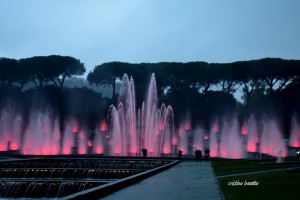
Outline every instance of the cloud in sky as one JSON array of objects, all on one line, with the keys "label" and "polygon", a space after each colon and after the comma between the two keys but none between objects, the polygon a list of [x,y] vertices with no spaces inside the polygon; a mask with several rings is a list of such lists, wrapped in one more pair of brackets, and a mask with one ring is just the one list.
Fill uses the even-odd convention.
[{"label": "cloud in sky", "polygon": [[89,72],[94,66],[104,62],[117,61],[140,63],[141,62],[156,62],[169,61],[186,62],[190,61],[229,62],[240,60],[256,59],[264,57],[279,57],[289,59],[300,59],[300,21],[300,1],[296,0],[253,0],[249,1],[231,0],[213,0],[209,1],[191,0],[187,1],[177,0],[85,0],[42,0],[0,0],[0,22],[1,26],[0,37],[0,57],[22,58],[31,56],[56,54],[73,56],[85,63]]}]

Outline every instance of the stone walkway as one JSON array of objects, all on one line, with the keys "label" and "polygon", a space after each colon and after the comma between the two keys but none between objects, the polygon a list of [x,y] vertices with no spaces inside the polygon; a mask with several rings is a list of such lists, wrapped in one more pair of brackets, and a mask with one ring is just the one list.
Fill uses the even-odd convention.
[{"label": "stone walkway", "polygon": [[218,200],[222,199],[222,195],[220,193],[218,185],[214,176],[214,173],[210,162],[205,162],[185,161],[187,162],[182,162],[171,168],[167,170],[157,174],[133,185],[118,191],[101,199],[108,200],[119,200],[123,199],[138,200],[142,199],[145,200],[168,200],[166,199],[175,200],[185,200],[183,199],[194,200],[202,199],[209,200]]}]

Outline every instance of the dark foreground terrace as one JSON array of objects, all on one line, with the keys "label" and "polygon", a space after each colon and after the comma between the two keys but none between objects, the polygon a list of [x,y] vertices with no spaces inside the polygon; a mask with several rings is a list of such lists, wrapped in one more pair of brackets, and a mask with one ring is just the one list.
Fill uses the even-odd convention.
[{"label": "dark foreground terrace", "polygon": [[51,198],[74,199],[97,199],[123,188],[133,184],[145,178],[169,168],[177,163],[177,161],[164,159],[153,159],[149,158],[145,159],[131,158],[114,158],[92,157],[33,157],[27,156],[9,157],[5,156],[0,158],[0,198]]}]

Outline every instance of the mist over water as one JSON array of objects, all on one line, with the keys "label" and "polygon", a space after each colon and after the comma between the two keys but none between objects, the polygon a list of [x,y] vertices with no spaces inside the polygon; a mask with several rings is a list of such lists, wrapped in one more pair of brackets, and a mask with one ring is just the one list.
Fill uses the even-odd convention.
[{"label": "mist over water", "polygon": [[257,145],[259,142],[258,132],[257,127],[257,122],[254,116],[252,115],[251,115],[247,122],[246,128],[247,140],[247,151],[253,153],[258,151],[257,146]]},{"label": "mist over water", "polygon": [[118,107],[112,105],[110,109],[111,111],[108,118],[110,122],[108,132],[111,136],[112,140],[109,145],[112,155],[135,156],[140,154],[142,148],[147,148],[149,156],[161,156],[161,154],[171,154],[171,142],[174,131],[174,121],[173,110],[171,106],[166,106],[162,103],[160,110],[158,107],[158,100],[155,76],[153,74],[150,81],[146,101],[142,105],[141,109],[138,109],[138,117],[136,117],[135,93],[134,88],[134,81],[125,74],[122,81],[119,100]]},{"label": "mist over water", "polygon": [[281,131],[278,125],[278,121],[275,119],[264,118],[263,121],[263,128],[261,138],[260,146],[261,150],[260,150],[262,153],[274,156],[276,156],[279,149],[283,151],[283,153],[286,157],[287,153],[287,151],[285,142],[282,135]]},{"label": "mist over water", "polygon": [[291,122],[291,129],[290,142],[290,146],[293,147],[300,147],[300,128],[296,114],[295,116],[294,114]]},{"label": "mist over water", "polygon": [[245,149],[243,148],[243,144],[240,132],[240,130],[238,122],[236,118],[231,119],[227,118],[228,119],[223,120],[222,128],[220,134],[221,134],[220,151],[220,157],[225,158],[232,158],[236,159],[245,157]]},{"label": "mist over water", "polygon": [[197,123],[193,126],[192,119],[188,117],[180,122],[178,128],[174,123],[176,117],[171,106],[160,103],[157,93],[156,79],[153,73],[151,77],[145,100],[139,108],[136,104],[135,87],[133,78],[125,74],[122,80],[117,105],[111,105],[108,109],[107,120],[97,119],[94,127],[89,126],[86,118],[70,113],[63,115],[46,103],[41,103],[23,108],[12,101],[2,101],[0,109],[0,152],[10,151],[22,154],[42,155],[75,154],[99,154],[113,156],[141,156],[141,149],[146,148],[149,156],[176,156],[178,150],[182,150],[185,156],[192,156],[196,149],[204,150],[209,147],[212,157],[233,158],[247,158],[247,152],[254,153],[259,153],[276,156],[278,149],[283,150],[284,155],[288,155],[288,147],[300,147],[300,132],[299,124],[296,114],[292,118],[290,128],[290,137],[287,143],[283,136],[282,125],[276,116],[265,115],[259,118],[252,115],[239,122],[237,115],[232,114],[220,117],[216,116],[207,130]]}]

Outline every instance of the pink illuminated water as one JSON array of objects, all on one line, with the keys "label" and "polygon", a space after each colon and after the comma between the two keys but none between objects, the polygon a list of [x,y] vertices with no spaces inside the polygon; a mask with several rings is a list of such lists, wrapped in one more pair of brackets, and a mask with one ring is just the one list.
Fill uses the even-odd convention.
[{"label": "pink illuminated water", "polygon": [[63,136],[63,140],[62,154],[68,155],[72,153],[72,148],[75,144],[74,145],[74,140],[75,134],[78,134],[78,129],[77,132],[73,132],[75,125],[76,124],[77,124],[76,120],[72,119],[71,119],[67,121],[65,125],[66,126],[65,129]]},{"label": "pink illuminated water", "polygon": [[290,142],[290,146],[293,147],[300,147],[300,127],[298,123],[297,117],[294,115],[292,119],[291,126]]},{"label": "pink illuminated water", "polygon": [[248,126],[248,122],[245,120],[241,128],[241,134],[243,135],[247,135],[248,133],[248,128],[249,130]]},{"label": "pink illuminated water", "polygon": [[227,119],[223,120],[223,122],[221,132],[220,152],[220,157],[227,158],[231,158],[235,159],[244,158],[245,156],[245,151],[243,147],[242,139],[240,135],[240,130],[238,122],[235,117],[232,119]]},{"label": "pink illuminated water", "polygon": [[210,132],[210,156],[213,157],[219,157],[218,142],[217,137],[218,137],[216,132],[212,132],[214,131]]},{"label": "pink illuminated water", "polygon": [[30,114],[29,123],[23,137],[24,137],[22,148],[22,154],[41,155],[54,155],[59,153],[59,149],[60,133],[57,119],[54,122],[48,110],[41,112],[33,112]]},{"label": "pink illuminated water", "polygon": [[94,140],[94,143],[91,144],[93,145],[89,147],[93,147],[93,153],[98,154],[104,154],[104,147],[105,133],[107,130],[107,126],[106,122],[102,120],[99,124],[98,129],[97,128],[95,132],[96,132]]},{"label": "pink illuminated water", "polygon": [[209,142],[210,146],[209,147],[210,151],[210,155],[213,157],[219,157],[219,152],[218,148],[219,144],[218,142],[219,128],[218,120],[214,120],[211,131],[210,132],[210,144]]},{"label": "pink illuminated water", "polygon": [[283,155],[286,156],[287,154],[287,152],[286,145],[280,130],[278,126],[278,122],[274,119],[265,118],[264,120],[263,118],[263,127],[260,144],[260,149],[261,153],[271,155],[273,156],[277,156],[277,152],[279,149],[283,151]]},{"label": "pink illuminated water", "polygon": [[182,152],[185,154],[189,153],[188,152],[188,138],[189,130],[187,130],[185,129],[185,125],[183,125],[185,124],[181,125],[178,131],[178,139],[179,137],[178,150],[184,151]]},{"label": "pink illuminated water", "polygon": [[21,136],[23,121],[21,117],[18,113],[15,114],[10,106],[7,106],[0,114],[0,151],[16,150],[20,148],[21,142]]},{"label": "pink illuminated water", "polygon": [[[18,151],[23,154],[41,155],[74,154],[85,154],[90,153],[114,156],[141,156],[141,148],[146,148],[149,156],[155,156],[176,155],[178,150],[182,150],[185,156],[197,149],[203,150],[210,147],[211,157],[234,158],[245,158],[247,152],[260,153],[276,156],[278,149],[282,149],[286,157],[287,149],[278,121],[273,118],[265,118],[260,122],[252,115],[239,124],[236,117],[217,118],[211,123],[210,130],[205,132],[200,126],[193,127],[191,118],[184,119],[175,130],[174,125],[173,107],[160,104],[157,94],[156,82],[154,73],[151,77],[145,101],[137,110],[134,81],[125,74],[121,83],[120,94],[117,105],[110,106],[107,120],[100,120],[93,130],[88,129],[75,116],[67,116],[61,127],[57,116],[52,113],[50,109],[33,109],[24,117],[9,105],[5,106],[0,112],[0,151]],[[300,147],[300,127],[296,116],[294,116],[291,125],[290,141],[289,145],[293,147]]]},{"label": "pink illuminated water", "polygon": [[118,107],[111,106],[110,111],[110,124],[108,130],[110,143],[109,141],[110,154],[115,155],[133,156],[140,155],[141,148],[147,148],[149,156],[159,156],[162,154],[168,154],[172,153],[172,141],[174,133],[174,122],[173,110],[171,106],[166,107],[163,103],[159,109],[158,106],[158,101],[156,83],[154,74],[152,75],[149,86],[145,103],[142,104],[142,108],[138,110],[137,115],[136,114],[134,83],[133,79],[128,77],[125,73],[123,77],[120,92]]},{"label": "pink illuminated water", "polygon": [[107,130],[107,126],[106,121],[102,120],[99,125],[99,130],[103,132],[105,132]]},{"label": "pink illuminated water", "polygon": [[213,132],[218,133],[220,130],[219,125],[219,121],[216,119],[213,124],[212,129]]},{"label": "pink illuminated water", "polygon": [[161,147],[162,145],[162,149],[161,153],[164,154],[170,154],[173,152],[172,149],[172,145],[176,145],[173,140],[174,140],[175,137],[174,132],[174,117],[173,110],[171,106],[166,107],[165,104],[162,104],[161,108],[158,112],[161,116],[161,117],[158,123],[158,128],[156,132],[156,134],[159,138],[159,142]]},{"label": "pink illuminated water", "polygon": [[255,116],[251,116],[248,120],[247,125],[247,151],[250,152],[258,152],[257,145],[259,142],[258,134],[257,129],[257,123],[254,117]]},{"label": "pink illuminated water", "polygon": [[193,148],[193,153],[196,150],[203,150],[205,149],[204,140],[204,139],[208,139],[209,138],[205,138],[203,130],[200,126],[198,126],[194,129],[194,133]]}]

